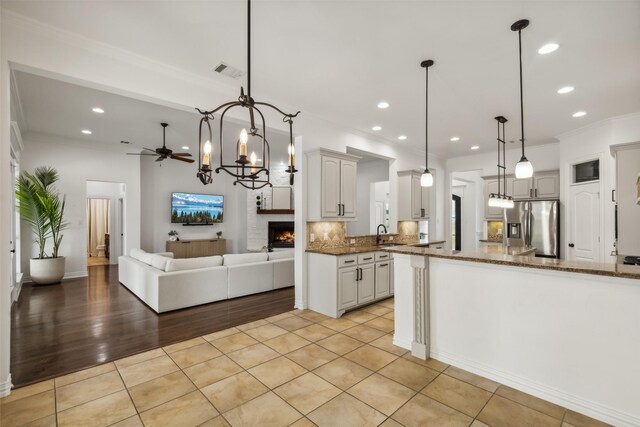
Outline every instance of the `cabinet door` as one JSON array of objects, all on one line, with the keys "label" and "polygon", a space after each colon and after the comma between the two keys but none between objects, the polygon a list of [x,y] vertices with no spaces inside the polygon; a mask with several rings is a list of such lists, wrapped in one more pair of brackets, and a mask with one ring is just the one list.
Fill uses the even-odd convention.
[{"label": "cabinet door", "polygon": [[411,199],[412,219],[418,219],[422,218],[422,188],[420,184],[420,175],[411,175]]},{"label": "cabinet door", "polygon": [[321,217],[338,217],[340,212],[339,204],[341,203],[340,198],[340,160],[332,157],[322,156],[321,159]]},{"label": "cabinet door", "polygon": [[390,271],[390,263],[387,261],[383,262],[375,263],[375,299],[386,297],[390,295],[390,277],[389,279]]},{"label": "cabinet door", "polygon": [[358,302],[358,269],[355,267],[346,268],[338,269],[338,309],[341,310],[350,308],[356,306]]},{"label": "cabinet door", "polygon": [[358,282],[358,304],[366,303],[375,299],[375,271],[374,264],[364,265],[360,267],[360,279]]},{"label": "cabinet door", "polygon": [[554,172],[552,173],[544,173],[534,177],[534,196],[537,198],[541,198],[545,199],[550,198],[559,198],[560,194],[559,172]]},{"label": "cabinet door", "polygon": [[421,187],[421,217],[427,219],[429,218],[430,214],[430,199],[431,191],[433,187]]},{"label": "cabinet door", "polygon": [[485,212],[485,218],[503,218],[503,208],[495,207],[488,206],[489,195],[492,193],[498,194],[498,179],[495,180],[489,180],[485,181],[485,202],[484,206]]},{"label": "cabinet door", "polygon": [[511,185],[511,193],[512,197],[516,200],[521,199],[528,199],[533,197],[532,186],[532,179],[530,178],[520,179],[514,178]]},{"label": "cabinet door", "polygon": [[395,283],[394,276],[394,263],[395,262],[391,261],[390,262],[389,281],[390,295],[394,295],[394,287]]},{"label": "cabinet door", "polygon": [[341,160],[340,163],[340,190],[342,207],[343,209],[342,216],[348,218],[356,218],[356,198],[357,176],[357,163],[353,161]]}]

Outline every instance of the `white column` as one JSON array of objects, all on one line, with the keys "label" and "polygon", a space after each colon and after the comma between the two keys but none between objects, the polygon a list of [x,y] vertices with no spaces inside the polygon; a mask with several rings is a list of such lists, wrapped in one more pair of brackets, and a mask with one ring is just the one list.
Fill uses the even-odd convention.
[{"label": "white column", "polygon": [[413,322],[414,330],[413,339],[411,345],[411,352],[413,356],[425,360],[429,358],[430,350],[430,344],[429,299],[428,266],[428,257],[424,256],[411,256],[412,280],[413,302]]}]

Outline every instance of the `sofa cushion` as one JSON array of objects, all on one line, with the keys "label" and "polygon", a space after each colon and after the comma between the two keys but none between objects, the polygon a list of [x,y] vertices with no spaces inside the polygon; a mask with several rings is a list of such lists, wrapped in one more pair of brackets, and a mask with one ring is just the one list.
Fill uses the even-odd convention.
[{"label": "sofa cushion", "polygon": [[222,256],[210,256],[208,257],[187,258],[177,259],[169,259],[166,261],[165,272],[179,271],[213,267],[221,266],[223,261]]},{"label": "sofa cushion", "polygon": [[136,248],[132,248],[129,252],[129,256],[139,261],[142,256],[143,258],[146,253],[147,255],[147,252],[141,249]]},{"label": "sofa cushion", "polygon": [[165,270],[167,261],[174,258],[157,254],[153,254],[151,257],[151,266],[163,271]]},{"label": "sofa cushion", "polygon": [[287,259],[294,258],[294,250],[283,250],[285,251],[280,251],[270,252],[268,255],[268,259],[270,260]]},{"label": "sofa cushion", "polygon": [[262,252],[258,253],[236,254],[227,254],[223,255],[223,264],[227,266],[245,264],[261,262],[264,262],[268,260],[268,257],[267,253]]}]

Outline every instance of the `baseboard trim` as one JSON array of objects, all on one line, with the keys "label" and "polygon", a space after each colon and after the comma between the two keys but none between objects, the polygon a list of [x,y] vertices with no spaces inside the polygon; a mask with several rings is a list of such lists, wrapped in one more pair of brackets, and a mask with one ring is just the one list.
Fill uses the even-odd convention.
[{"label": "baseboard trim", "polygon": [[394,345],[398,346],[407,350],[411,350],[412,348],[412,342],[410,339],[408,340],[398,336],[395,333],[393,336],[393,341],[392,341]]},{"label": "baseboard trim", "polygon": [[2,381],[0,381],[0,398],[10,395],[12,387],[11,374],[9,374],[6,380]]},{"label": "baseboard trim", "polygon": [[[67,272],[65,273],[63,279],[61,280],[64,280],[76,278],[87,277],[88,275],[88,270],[83,270],[85,271]],[[23,283],[33,283],[30,276],[28,275],[24,275],[23,278]]]},{"label": "baseboard trim", "polygon": [[572,394],[567,393],[526,378],[501,371],[480,363],[449,353],[432,349],[429,355],[435,359],[447,363],[493,380],[548,401],[597,419],[618,426],[640,426],[640,418],[583,398]]},{"label": "baseboard trim", "polygon": [[308,308],[308,305],[303,302],[303,301],[295,299],[294,308],[297,309],[303,310]]}]

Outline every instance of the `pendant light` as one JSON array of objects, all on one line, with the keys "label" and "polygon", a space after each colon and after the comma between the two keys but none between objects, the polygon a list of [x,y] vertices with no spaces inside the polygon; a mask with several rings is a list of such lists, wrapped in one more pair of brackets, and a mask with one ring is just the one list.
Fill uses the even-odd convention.
[{"label": "pendant light", "polygon": [[519,70],[520,92],[521,143],[522,151],[522,157],[516,165],[515,172],[515,176],[520,179],[525,178],[529,178],[533,176],[533,167],[530,161],[526,158],[525,153],[524,117],[523,108],[523,88],[522,65],[522,54],[521,31],[529,25],[529,20],[525,19],[522,19],[511,25],[511,31],[518,31],[519,55]]},{"label": "pendant light", "polygon": [[[498,134],[497,139],[498,143],[497,156],[498,164],[497,162],[498,176],[498,193],[492,193],[489,195],[488,206],[492,207],[507,208],[514,208],[514,199],[506,194],[506,162],[505,155],[506,150],[505,125],[507,119],[501,115],[494,118],[498,123]],[[504,192],[501,192],[501,179],[502,181],[502,187]],[[501,158],[501,152],[502,154],[502,161]]]},{"label": "pendant light", "polygon": [[429,187],[433,186],[434,180],[433,176],[429,170],[428,165],[428,68],[435,64],[433,60],[426,60],[421,62],[421,67],[425,68],[426,82],[426,86],[425,91],[426,95],[425,100],[425,169],[421,177],[420,182],[422,187]]},{"label": "pendant light", "polygon": [[[247,94],[242,86],[240,90],[240,95],[237,100],[225,103],[210,111],[205,111],[195,108],[202,116],[199,129],[199,164],[197,176],[204,185],[212,183],[213,159],[213,136],[211,124],[215,118],[214,114],[221,110],[218,139],[219,165],[215,170],[216,174],[223,171],[235,178],[234,185],[239,184],[249,189],[258,189],[267,186],[271,187],[269,175],[270,153],[269,143],[266,137],[266,127],[264,115],[259,108],[267,107],[282,115],[283,123],[289,123],[288,165],[284,172],[289,173],[289,181],[292,186],[294,182],[295,164],[293,137],[293,120],[300,112],[293,114],[286,113],[269,103],[255,101],[251,94],[251,0],[247,0]],[[242,129],[235,143],[235,156],[233,162],[225,163],[224,154],[224,118],[228,111],[238,107],[244,108],[248,113],[249,128]],[[261,151],[261,156],[253,150],[249,154],[249,144]],[[206,140],[202,141],[204,128]]]}]

